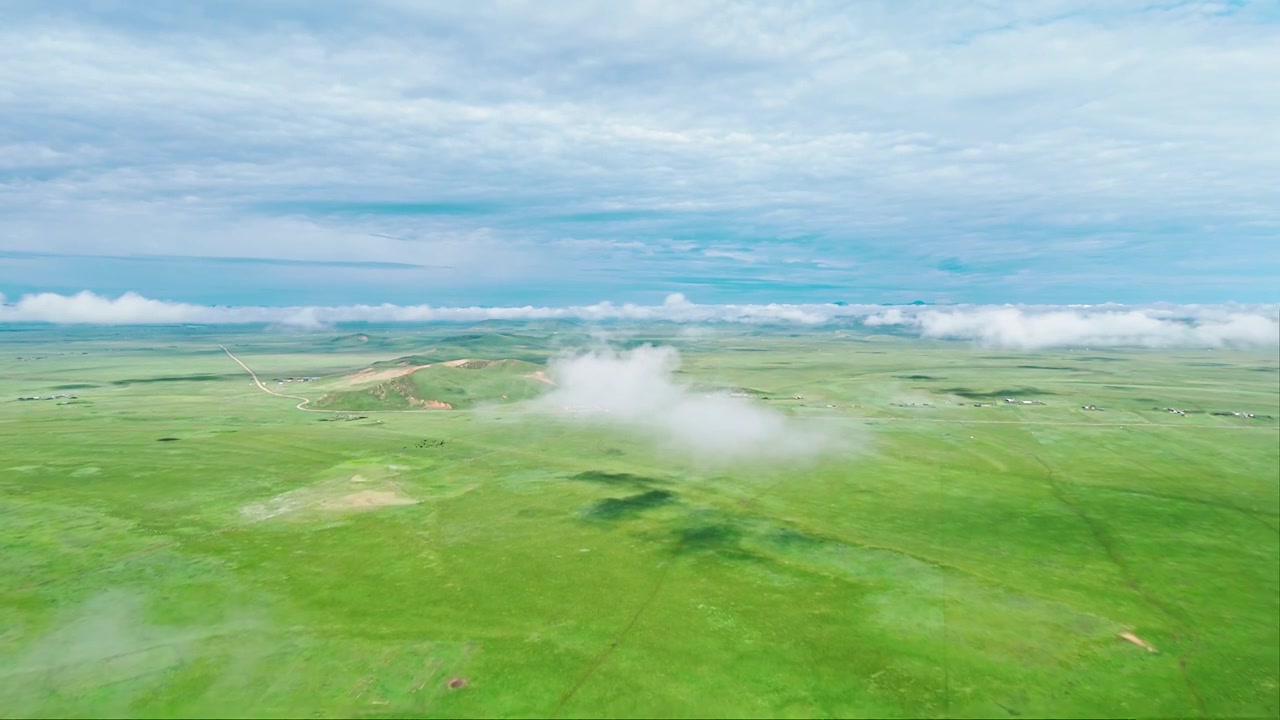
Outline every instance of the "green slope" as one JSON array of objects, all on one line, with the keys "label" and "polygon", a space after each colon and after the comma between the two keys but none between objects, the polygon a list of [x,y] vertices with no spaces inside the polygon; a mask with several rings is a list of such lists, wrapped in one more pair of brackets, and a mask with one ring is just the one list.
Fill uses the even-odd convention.
[{"label": "green slope", "polygon": [[334,410],[427,409],[446,403],[454,409],[470,408],[482,403],[505,403],[534,398],[551,386],[531,376],[542,369],[540,365],[518,360],[471,360],[458,366],[435,364],[422,367],[410,374],[373,384],[366,387],[329,393],[316,400],[315,407]]}]

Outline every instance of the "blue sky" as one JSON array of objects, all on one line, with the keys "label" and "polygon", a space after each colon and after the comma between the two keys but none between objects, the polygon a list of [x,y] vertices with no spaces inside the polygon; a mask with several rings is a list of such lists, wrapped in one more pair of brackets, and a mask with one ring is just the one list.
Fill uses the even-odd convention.
[{"label": "blue sky", "polygon": [[904,0],[845,3],[600,2],[75,2],[10,0],[0,5],[0,294],[137,291],[148,297],[202,304],[290,305],[368,303],[483,305],[655,302],[677,291],[697,302],[1012,303],[1274,302],[1280,281],[1280,2],[1139,2],[1104,0],[937,3]]}]

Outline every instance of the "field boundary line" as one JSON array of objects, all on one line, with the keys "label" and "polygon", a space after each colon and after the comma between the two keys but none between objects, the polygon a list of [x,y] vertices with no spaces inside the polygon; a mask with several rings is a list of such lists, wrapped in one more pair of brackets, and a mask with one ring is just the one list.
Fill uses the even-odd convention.
[{"label": "field boundary line", "polygon": [[653,587],[646,598],[635,611],[625,626],[619,631],[605,648],[593,659],[570,687],[562,695],[549,717],[556,718],[564,708],[595,673],[607,662],[611,655],[622,643],[656,599],[662,590],[683,546],[682,542],[676,549],[675,555],[667,559]]},{"label": "field boundary line", "polygon": [[[1104,524],[1088,514],[1082,506],[1070,498],[1056,472],[1037,452],[1030,454],[1043,469],[1051,494],[1084,524],[1102,551],[1118,572],[1124,583],[1137,595],[1174,623],[1188,628],[1193,645],[1197,643],[1198,638],[1193,629],[1193,623],[1184,615],[1184,611],[1156,596],[1140,582],[1131,565],[1120,556]],[[1188,671],[1185,653],[1178,657],[1178,667],[1187,690],[1194,701],[1202,717],[1208,717],[1209,713],[1205,701],[1195,686]]]}]

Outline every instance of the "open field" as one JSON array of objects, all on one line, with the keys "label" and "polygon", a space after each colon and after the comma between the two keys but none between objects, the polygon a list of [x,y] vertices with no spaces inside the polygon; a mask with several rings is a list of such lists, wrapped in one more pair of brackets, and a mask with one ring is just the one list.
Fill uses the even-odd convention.
[{"label": "open field", "polygon": [[[644,437],[521,404],[553,387],[531,375],[560,350],[591,344],[591,332],[573,323],[484,323],[474,326],[384,327],[290,335],[240,327],[79,329],[0,325],[0,715],[22,716],[401,716],[1276,717],[1280,711],[1280,366],[1275,351],[1110,349],[1016,352],[839,330],[787,331],[711,326],[695,335],[668,325],[609,327],[617,344],[674,344],[684,357],[676,378],[706,393],[734,390],[789,417],[790,426],[846,439],[834,452],[793,462],[701,462]],[[443,364],[463,359],[519,361],[468,367]],[[260,388],[220,345],[255,372]]]}]

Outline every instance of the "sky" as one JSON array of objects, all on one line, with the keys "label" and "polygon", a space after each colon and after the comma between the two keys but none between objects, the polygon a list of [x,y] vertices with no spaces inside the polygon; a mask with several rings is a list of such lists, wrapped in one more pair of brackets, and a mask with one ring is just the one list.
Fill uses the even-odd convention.
[{"label": "sky", "polygon": [[205,306],[587,306],[604,301],[662,307],[669,296],[705,304],[926,303],[1274,303],[1280,291],[1280,3],[1101,0],[777,2],[331,2],[270,0],[166,3],[5,0],[0,6],[0,292],[10,302],[42,292],[68,299],[83,291]]}]

